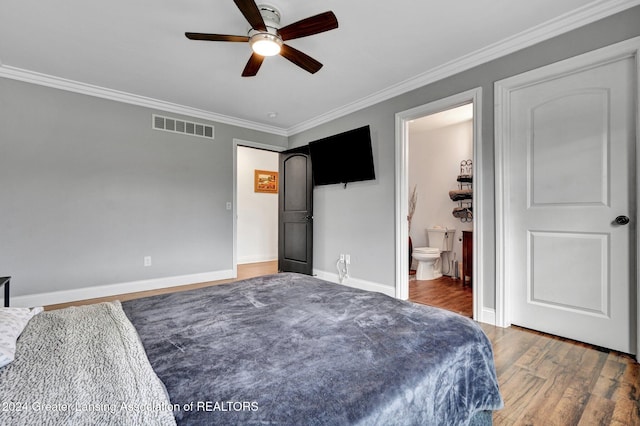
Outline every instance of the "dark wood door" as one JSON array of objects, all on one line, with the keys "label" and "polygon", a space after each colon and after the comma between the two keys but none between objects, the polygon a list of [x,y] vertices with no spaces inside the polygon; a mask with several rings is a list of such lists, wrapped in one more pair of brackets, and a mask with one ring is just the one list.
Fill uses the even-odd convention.
[{"label": "dark wood door", "polygon": [[305,148],[287,151],[280,154],[280,180],[279,203],[279,235],[278,239],[279,249],[278,269],[282,272],[297,272],[312,275],[313,241],[313,185],[311,167],[311,160]]}]

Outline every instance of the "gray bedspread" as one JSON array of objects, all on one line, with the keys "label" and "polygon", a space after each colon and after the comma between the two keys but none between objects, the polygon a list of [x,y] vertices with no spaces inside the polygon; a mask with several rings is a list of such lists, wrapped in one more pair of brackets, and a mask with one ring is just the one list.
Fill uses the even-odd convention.
[{"label": "gray bedspread", "polygon": [[502,408],[490,342],[478,325],[469,319],[444,310],[397,300],[381,294],[349,288],[303,275],[285,273],[190,291],[123,302],[123,309],[137,329],[154,370],[166,386],[172,403],[182,408],[173,412],[179,424],[225,424],[333,425],[350,424],[373,425],[466,425],[480,412]]},{"label": "gray bedspread", "polygon": [[0,425],[83,425],[175,425],[172,409],[164,389],[151,367],[135,330],[117,301],[44,312],[31,319],[17,343],[15,361],[0,370]]}]

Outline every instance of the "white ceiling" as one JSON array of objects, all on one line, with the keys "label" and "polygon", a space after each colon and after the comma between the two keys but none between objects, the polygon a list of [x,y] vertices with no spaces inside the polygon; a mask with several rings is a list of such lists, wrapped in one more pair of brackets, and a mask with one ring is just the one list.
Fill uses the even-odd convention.
[{"label": "white ceiling", "polygon": [[162,101],[171,109],[188,108],[203,116],[210,113],[213,118],[236,120],[253,127],[285,135],[297,132],[318,123],[425,84],[454,71],[458,71],[635,5],[639,0],[463,0],[448,2],[417,0],[372,1],[368,0],[268,0],[282,12],[282,26],[328,10],[334,11],[339,23],[338,29],[287,43],[323,63],[324,67],[313,76],[281,57],[267,58],[256,77],[242,78],[241,73],[250,55],[249,44],[187,40],[185,31],[245,35],[249,26],[232,0],[74,0],[52,1],[30,0],[2,0],[0,21],[0,76],[64,87],[128,101],[133,94],[138,103]]},{"label": "white ceiling", "polygon": [[453,108],[425,116],[415,120],[410,121],[409,126],[411,134],[421,133],[449,126],[467,121],[472,120],[473,116],[473,103],[468,104]]}]

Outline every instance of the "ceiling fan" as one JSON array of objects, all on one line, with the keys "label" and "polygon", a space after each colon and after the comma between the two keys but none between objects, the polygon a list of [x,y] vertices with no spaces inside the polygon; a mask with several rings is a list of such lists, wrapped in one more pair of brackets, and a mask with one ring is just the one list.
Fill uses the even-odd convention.
[{"label": "ceiling fan", "polygon": [[333,12],[329,11],[310,17],[280,28],[281,13],[274,7],[269,5],[258,5],[252,0],[233,0],[251,26],[247,36],[212,34],[186,32],[185,36],[192,40],[220,41],[231,42],[250,42],[253,52],[242,73],[243,77],[255,76],[260,68],[266,56],[273,56],[279,54],[300,67],[313,74],[322,68],[322,64],[306,54],[284,43],[285,41],[308,36],[338,28],[338,22]]}]

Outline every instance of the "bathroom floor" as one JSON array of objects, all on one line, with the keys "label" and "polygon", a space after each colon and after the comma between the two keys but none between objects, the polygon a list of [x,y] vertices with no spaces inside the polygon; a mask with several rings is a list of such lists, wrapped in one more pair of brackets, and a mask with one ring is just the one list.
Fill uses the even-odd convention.
[{"label": "bathroom floor", "polygon": [[467,317],[473,318],[473,293],[471,285],[462,285],[462,280],[444,276],[440,278],[432,280],[416,280],[415,276],[411,276],[409,283],[409,300],[413,302],[420,303],[453,311]]}]

